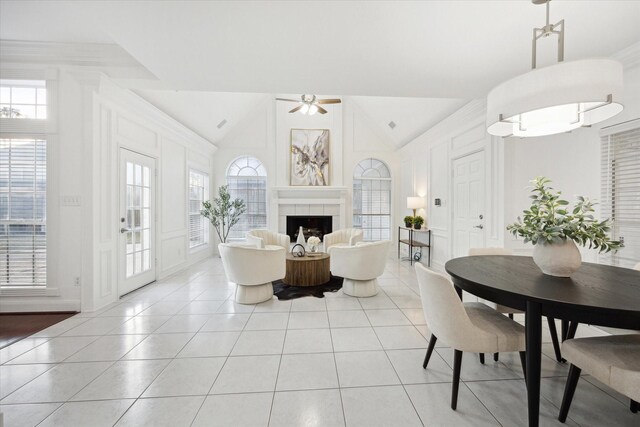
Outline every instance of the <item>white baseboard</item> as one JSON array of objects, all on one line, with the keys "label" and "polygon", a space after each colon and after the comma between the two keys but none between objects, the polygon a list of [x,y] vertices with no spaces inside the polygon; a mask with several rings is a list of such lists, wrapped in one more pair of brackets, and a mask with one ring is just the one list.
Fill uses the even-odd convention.
[{"label": "white baseboard", "polygon": [[4,298],[0,306],[0,312],[4,313],[21,312],[45,312],[68,311],[80,311],[80,301],[78,300],[41,299],[23,298],[13,300],[11,299]]}]

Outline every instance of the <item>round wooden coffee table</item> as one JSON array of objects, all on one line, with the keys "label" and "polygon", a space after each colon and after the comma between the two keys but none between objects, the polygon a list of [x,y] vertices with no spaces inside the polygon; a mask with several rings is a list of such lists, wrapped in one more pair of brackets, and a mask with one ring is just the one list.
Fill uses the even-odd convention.
[{"label": "round wooden coffee table", "polygon": [[289,253],[286,256],[286,274],[283,281],[286,284],[294,286],[315,286],[323,284],[330,280],[330,259],[329,254],[323,253],[313,256],[306,255],[303,257],[295,257]]}]

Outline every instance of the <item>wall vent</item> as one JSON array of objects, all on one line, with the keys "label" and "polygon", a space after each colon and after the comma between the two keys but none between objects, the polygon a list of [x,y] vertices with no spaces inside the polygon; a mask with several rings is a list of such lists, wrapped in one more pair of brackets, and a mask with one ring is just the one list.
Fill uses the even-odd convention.
[{"label": "wall vent", "polygon": [[396,127],[396,123],[394,121],[390,121],[388,124],[388,126],[392,129],[394,129]]},{"label": "wall vent", "polygon": [[221,129],[227,122],[226,118],[225,120],[224,118],[217,126],[218,129]]}]

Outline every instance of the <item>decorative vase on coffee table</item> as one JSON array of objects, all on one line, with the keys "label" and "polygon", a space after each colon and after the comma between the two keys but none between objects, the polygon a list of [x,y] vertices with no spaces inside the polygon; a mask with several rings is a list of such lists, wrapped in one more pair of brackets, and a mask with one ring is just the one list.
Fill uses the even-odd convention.
[{"label": "decorative vase on coffee table", "polygon": [[302,225],[301,227],[300,225],[296,243],[304,246],[306,243],[304,236],[303,229]]},{"label": "decorative vase on coffee table", "polygon": [[539,243],[534,246],[533,259],[536,264],[542,271],[545,274],[558,277],[569,277],[581,266],[581,255],[573,240],[567,239],[559,243]]}]

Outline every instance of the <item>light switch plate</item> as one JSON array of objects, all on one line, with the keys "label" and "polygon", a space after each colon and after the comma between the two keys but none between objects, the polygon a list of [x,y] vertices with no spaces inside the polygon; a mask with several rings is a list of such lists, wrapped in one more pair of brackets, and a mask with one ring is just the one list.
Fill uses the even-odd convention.
[{"label": "light switch plate", "polygon": [[62,206],[77,207],[82,205],[82,197],[78,195],[62,195],[64,196],[60,196],[60,205]]}]

